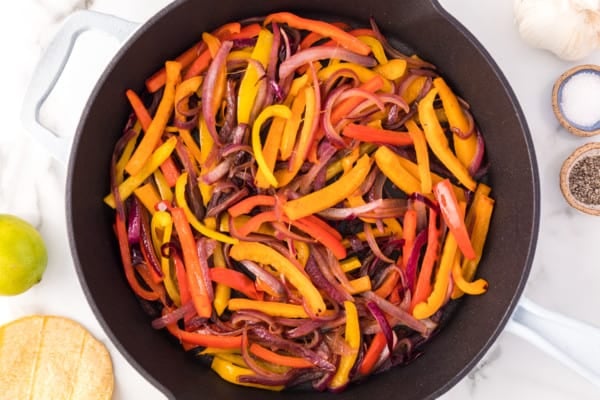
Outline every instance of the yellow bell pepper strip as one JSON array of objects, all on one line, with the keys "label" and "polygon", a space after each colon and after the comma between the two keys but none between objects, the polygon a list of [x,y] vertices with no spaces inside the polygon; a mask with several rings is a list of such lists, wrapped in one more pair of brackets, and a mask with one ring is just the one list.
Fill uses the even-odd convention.
[{"label": "yellow bell pepper strip", "polygon": [[[286,119],[275,117],[272,122],[266,138],[262,153],[268,171],[273,171],[275,167],[284,129],[286,124]],[[270,184],[266,178],[262,170],[258,170],[256,176],[256,186],[265,189],[270,187]]]},{"label": "yellow bell pepper strip", "polygon": [[228,361],[224,360],[217,355],[213,359],[211,365],[211,369],[217,373],[221,378],[228,382],[238,385],[274,391],[280,391],[286,388],[282,385],[276,386],[271,386],[244,382],[240,382],[238,378],[241,376],[252,376],[256,374],[251,369],[238,366]]},{"label": "yellow bell pepper strip", "polygon": [[472,260],[476,258],[476,254],[471,242],[464,220],[464,214],[461,210],[451,185],[450,181],[447,179],[434,185],[434,193],[435,197],[438,202],[442,216],[448,227],[452,233],[462,253],[467,259]]},{"label": "yellow bell pepper strip", "polygon": [[287,280],[296,288],[304,299],[307,307],[311,310],[312,314],[319,316],[323,314],[326,310],[326,306],[320,293],[307,276],[303,272],[300,267],[294,264],[287,258],[272,248],[263,244],[256,242],[241,242],[232,246],[230,250],[230,256],[237,261],[248,260],[272,266],[275,270],[284,275]]},{"label": "yellow bell pepper strip", "polygon": [[[216,312],[220,317],[226,308],[231,295],[231,288],[226,285],[221,283],[217,283],[215,287],[214,294],[213,306]],[[213,255],[213,260],[214,268],[226,268],[226,263],[225,258],[223,252],[223,247],[220,242],[216,242],[216,246]]]},{"label": "yellow bell pepper strip", "polygon": [[343,260],[340,261],[340,265],[343,271],[347,273],[352,271],[361,267],[361,263],[359,259],[356,256]]},{"label": "yellow bell pepper strip", "polygon": [[390,92],[392,89],[392,85],[390,81],[386,79],[380,74],[371,69],[364,67],[360,65],[348,62],[341,63],[335,64],[322,68],[318,73],[319,81],[325,81],[335,73],[339,71],[339,70],[348,69],[354,72],[358,77],[360,81],[364,84],[375,79],[376,80],[380,80],[380,89],[386,92]]},{"label": "yellow bell pepper strip", "polygon": [[349,292],[353,295],[359,294],[365,292],[370,291],[372,287],[371,282],[369,276],[362,276],[359,278],[357,278],[349,281],[352,290]]},{"label": "yellow bell pepper strip", "polygon": [[[206,124],[202,116],[200,116],[198,127],[199,131],[200,157],[199,161],[201,170],[201,175],[207,174],[212,168],[208,163],[210,154],[213,152],[215,145],[214,139],[210,133]],[[208,203],[212,195],[214,185],[205,183],[201,178],[199,181],[199,188],[203,201],[205,207]]]},{"label": "yellow bell pepper strip", "polygon": [[212,314],[212,309],[211,300],[208,295],[207,286],[212,282],[206,282],[202,273],[196,243],[194,237],[185,213],[183,209],[178,207],[173,207],[170,209],[175,229],[179,238],[187,275],[187,281],[194,306],[199,317],[204,318],[209,318]]},{"label": "yellow bell pepper strip", "polygon": [[404,99],[409,105],[415,101],[421,92],[428,78],[424,76],[417,76],[404,90],[401,95]]},{"label": "yellow bell pepper strip", "polygon": [[458,248],[457,243],[451,231],[446,237],[443,248],[438,271],[436,275],[432,291],[426,301],[416,304],[413,310],[413,316],[419,320],[429,318],[443,306],[447,291],[454,259]]},{"label": "yellow bell pepper strip", "polygon": [[394,183],[397,187],[408,195],[421,191],[421,182],[402,166],[399,161],[402,157],[396,154],[387,147],[381,145],[374,154],[374,158],[377,165],[384,175]]},{"label": "yellow bell pepper strip", "polygon": [[168,295],[177,306],[181,306],[180,295],[176,284],[173,279],[174,274],[171,268],[170,258],[162,256],[161,247],[170,241],[172,232],[173,224],[171,216],[167,211],[157,211],[152,217],[150,227],[152,239],[157,255],[160,255],[161,269],[163,273],[163,282]]},{"label": "yellow bell pepper strip", "polygon": [[160,196],[162,200],[165,200],[172,203],[173,197],[173,193],[164,175],[161,171],[157,169],[153,174],[153,178],[157,188]]},{"label": "yellow bell pepper strip", "polygon": [[345,301],[344,304],[346,319],[345,333],[344,338],[350,350],[347,354],[343,354],[340,359],[337,369],[329,385],[329,389],[334,390],[341,390],[349,383],[351,371],[357,359],[361,340],[361,334],[356,306],[351,301]]},{"label": "yellow bell pepper strip", "polygon": [[376,37],[370,36],[366,36],[360,35],[356,36],[359,40],[369,46],[373,55],[379,64],[386,64],[388,61],[385,51],[380,41],[375,38]]},{"label": "yellow bell pepper strip", "polygon": [[202,33],[202,38],[204,42],[207,46],[212,58],[214,58],[219,49],[221,45],[221,41],[215,36],[207,32],[203,32],[205,33]]},{"label": "yellow bell pepper strip", "polygon": [[414,144],[416,155],[421,186],[421,192],[424,194],[429,194],[432,190],[432,180],[430,168],[428,149],[425,137],[421,130],[413,120],[409,120],[405,124],[412,139]]},{"label": "yellow bell pepper strip", "polygon": [[187,184],[188,178],[187,172],[183,172],[177,181],[175,189],[175,197],[178,206],[182,208],[188,221],[196,231],[205,236],[216,240],[225,243],[235,244],[239,241],[214,229],[211,229],[199,221],[188,206],[185,194],[185,188]]},{"label": "yellow bell pepper strip", "polygon": [[308,86],[304,89],[306,101],[306,105],[303,125],[293,155],[289,161],[289,166],[287,171],[278,171],[277,180],[281,186],[287,185],[297,174],[302,166],[310,149],[314,143],[315,132],[317,127],[320,115],[320,100],[318,94],[318,83],[314,86]]},{"label": "yellow bell pepper strip", "polygon": [[141,131],[141,124],[138,120],[134,125],[133,129],[135,133],[128,141],[124,148],[122,153],[115,166],[115,183],[118,185],[122,183],[124,179],[125,171],[125,166],[129,160],[136,146],[138,137]]},{"label": "yellow bell pepper strip", "polygon": [[[439,96],[442,102],[442,105],[450,126],[454,133],[453,136],[454,149],[457,157],[465,167],[469,166],[476,152],[477,146],[477,137],[472,132],[474,128],[465,115],[459,103],[457,98],[442,77],[438,77],[433,80],[433,86],[438,89]],[[457,134],[455,130],[459,131]]]},{"label": "yellow bell pepper strip", "polygon": [[433,87],[424,98],[419,102],[418,109],[418,115],[428,143],[431,150],[442,163],[467,189],[474,191],[476,187],[476,183],[470,175],[467,169],[454,154],[450,149],[446,137],[437,117],[433,106],[438,90]]},{"label": "yellow bell pepper strip", "polygon": [[362,125],[351,123],[344,127],[342,134],[345,136],[359,141],[400,146],[406,146],[413,143],[412,137],[406,132],[395,131],[377,128],[365,125]]},{"label": "yellow bell pepper strip", "polygon": [[355,192],[360,186],[370,171],[371,165],[371,161],[368,155],[363,155],[357,162],[351,171],[341,177],[336,181],[320,189],[302,197],[286,202],[282,207],[283,211],[290,219],[295,220],[317,213],[333,206],[342,201]]},{"label": "yellow bell pepper strip", "polygon": [[[264,77],[259,76],[259,72],[256,66],[251,63],[249,63],[243,78],[240,83],[237,110],[237,119],[239,124],[250,124],[251,120],[251,115],[258,92],[258,81]],[[273,35],[268,29],[262,29],[259,34],[256,44],[253,49],[251,58],[259,62],[265,69],[268,63],[273,40]]]},{"label": "yellow bell pepper strip", "polygon": [[475,220],[476,215],[480,212],[480,207],[479,203],[483,197],[488,197],[491,191],[491,187],[485,184],[480,182],[473,196],[473,199],[468,211],[465,219],[465,223],[470,232],[472,232],[473,224]]},{"label": "yellow bell pepper strip", "polygon": [[[452,277],[454,282],[456,286],[460,291],[459,297],[464,293],[471,295],[478,295],[482,294],[486,292],[488,286],[488,282],[481,278],[474,281],[469,282],[464,279],[462,272],[460,261],[457,259],[453,265],[452,272]],[[452,297],[454,300],[454,291]]]},{"label": "yellow bell pepper strip", "polygon": [[402,77],[405,73],[407,69],[407,64],[406,60],[394,59],[376,66],[376,67],[373,69],[384,77],[389,80],[394,81]]},{"label": "yellow bell pepper strip", "polygon": [[278,104],[266,107],[257,117],[253,124],[251,136],[252,140],[252,148],[259,170],[264,176],[267,182],[274,187],[278,186],[277,180],[270,169],[263,155],[262,145],[260,141],[260,133],[262,126],[269,118],[276,117],[287,119],[291,118],[292,112],[288,107],[283,105]]},{"label": "yellow bell pepper strip", "polygon": [[310,318],[303,306],[295,304],[277,302],[273,301],[267,301],[253,300],[242,298],[231,298],[228,303],[228,308],[230,311],[247,310],[253,310],[260,311],[268,315],[276,317],[293,318]]},{"label": "yellow bell pepper strip", "polygon": [[153,183],[148,183],[134,190],[135,195],[149,212],[152,214],[156,213],[155,205],[161,201],[161,199]]},{"label": "yellow bell pepper strip", "polygon": [[293,242],[293,246],[296,253],[296,258],[302,267],[305,267],[309,257],[310,253],[310,249],[307,243],[301,241],[295,240]]},{"label": "yellow bell pepper strip", "polygon": [[344,48],[352,51],[363,56],[368,55],[371,51],[370,47],[358,39],[342,29],[328,22],[303,18],[289,12],[279,12],[268,15],[264,21],[264,25],[274,22],[285,24],[297,29],[307,30],[331,39],[335,41]]},{"label": "yellow bell pepper strip", "polygon": [[[460,276],[468,283],[472,281],[474,277],[480,260],[482,255],[494,205],[494,200],[486,195],[482,195],[477,203],[473,202],[471,208],[476,207],[473,225],[471,231],[471,239],[476,256],[473,260],[464,259],[460,271]],[[455,290],[452,295],[453,299],[461,297],[463,292],[471,294],[459,286],[459,290]]]},{"label": "yellow bell pepper strip", "polygon": [[167,73],[167,81],[165,87],[164,92],[152,122],[142,138],[131,158],[124,169],[131,175],[135,175],[139,173],[150,158],[153,153],[160,138],[171,116],[174,106],[175,86],[180,77],[181,65],[179,62],[167,61],[165,65]]},{"label": "yellow bell pepper strip", "polygon": [[295,96],[291,106],[291,116],[285,123],[285,127],[281,138],[280,149],[280,159],[284,161],[289,159],[293,151],[302,118],[302,114],[306,106],[306,90],[300,90],[297,96]]},{"label": "yellow bell pepper strip", "polygon": [[[135,174],[130,176],[118,186],[119,193],[122,201],[125,201],[133,192],[137,188],[171,155],[176,145],[177,140],[175,137],[171,137],[155,150],[141,169]],[[114,197],[112,193],[104,198],[104,202],[108,205],[113,208],[115,207]]]}]

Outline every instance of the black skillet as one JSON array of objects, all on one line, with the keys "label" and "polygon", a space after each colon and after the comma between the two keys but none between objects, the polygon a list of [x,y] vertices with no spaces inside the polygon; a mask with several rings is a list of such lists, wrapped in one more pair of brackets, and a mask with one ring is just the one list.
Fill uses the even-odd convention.
[{"label": "black skillet", "polygon": [[230,399],[261,400],[281,398],[279,394],[234,386],[223,381],[207,368],[190,359],[162,332],[153,330],[122,275],[118,251],[112,229],[113,213],[101,201],[109,189],[109,163],[114,144],[121,133],[128,114],[124,92],[126,88],[142,90],[144,79],[158,69],[163,61],[180,53],[197,40],[203,31],[209,31],[226,22],[283,10],[326,19],[341,19],[365,26],[372,15],[386,35],[413,49],[423,58],[437,65],[440,72],[471,105],[478,124],[485,137],[491,169],[489,177],[497,203],[480,272],[490,283],[489,292],[483,296],[464,299],[443,331],[428,344],[423,355],[411,364],[377,376],[340,394],[300,392],[288,392],[284,396],[291,399],[428,399],[438,397],[464,377],[483,355],[502,330],[522,292],[531,265],[538,227],[539,195],[537,172],[531,140],[525,120],[513,93],[499,69],[479,43],[434,0],[311,0],[245,1],[235,0],[203,1],[184,0],[173,3],[141,27],[122,47],[98,83],[88,103],[77,131],[69,164],[67,191],[67,213],[72,251],[81,282],[97,317],[117,347],[138,370],[169,397],[180,399]]}]

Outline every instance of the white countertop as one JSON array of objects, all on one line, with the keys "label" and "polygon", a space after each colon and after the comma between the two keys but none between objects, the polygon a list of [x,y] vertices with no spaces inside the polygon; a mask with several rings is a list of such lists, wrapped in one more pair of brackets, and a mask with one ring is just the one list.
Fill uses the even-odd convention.
[{"label": "white countertop", "polygon": [[[113,359],[116,376],[115,399],[162,399],[166,398],[134,370],[110,342],[92,313],[77,279],[69,249],[64,208],[65,166],[51,158],[44,148],[38,145],[21,125],[19,116],[22,99],[36,62],[65,17],[77,9],[89,8],[143,23],[170,0],[22,0],[5,7],[0,17],[0,49],[4,56],[0,67],[3,128],[0,134],[0,213],[18,214],[39,228],[48,246],[49,264],[42,282],[24,294],[14,297],[0,297],[0,324],[24,315],[35,313],[64,315],[79,321],[108,346]],[[595,139],[574,137],[561,128],[552,113],[550,98],[553,82],[565,70],[577,64],[600,63],[600,52],[576,63],[561,61],[548,53],[527,47],[518,37],[514,24],[511,0],[441,0],[442,5],[474,34],[493,56],[515,91],[527,118],[535,146],[541,181],[541,224],[536,255],[525,295],[547,308],[600,327],[600,267],[600,246],[596,243],[600,233],[600,219],[570,209],[560,193],[558,177],[562,162],[574,149]],[[600,399],[600,389],[519,338],[504,332],[476,368],[442,398],[446,400],[485,399]],[[91,32],[81,36],[64,76],[42,110],[44,122],[64,136],[72,136],[85,101],[100,73],[118,47],[117,42],[101,33]]]}]

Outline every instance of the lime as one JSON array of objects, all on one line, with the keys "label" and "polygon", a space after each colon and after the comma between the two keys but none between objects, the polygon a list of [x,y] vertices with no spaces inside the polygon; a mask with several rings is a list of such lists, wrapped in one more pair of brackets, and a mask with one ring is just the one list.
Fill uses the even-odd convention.
[{"label": "lime", "polygon": [[0,295],[17,295],[27,290],[40,281],[47,265],[47,252],[43,239],[37,230],[27,222],[13,215],[0,214]]}]

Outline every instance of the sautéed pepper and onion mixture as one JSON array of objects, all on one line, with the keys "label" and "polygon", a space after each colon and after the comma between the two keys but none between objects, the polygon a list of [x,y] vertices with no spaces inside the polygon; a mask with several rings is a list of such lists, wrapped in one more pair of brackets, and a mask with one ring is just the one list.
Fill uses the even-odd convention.
[{"label": "saut\u00e9ed pepper and onion mixture", "polygon": [[371,20],[371,27],[357,29],[343,23],[312,20],[285,12],[220,26],[146,80],[144,92],[126,91],[133,111],[112,156],[110,192],[103,201],[115,210],[115,229],[126,279],[137,297],[156,314],[151,326],[168,331],[189,352],[208,363],[220,377],[235,384],[277,390],[299,386],[340,392],[350,383],[415,359],[438,328],[449,303],[465,294],[476,295],[486,292],[487,281],[475,278],[494,204],[485,176],[484,142],[465,101],[457,97],[432,64],[394,49]]}]

